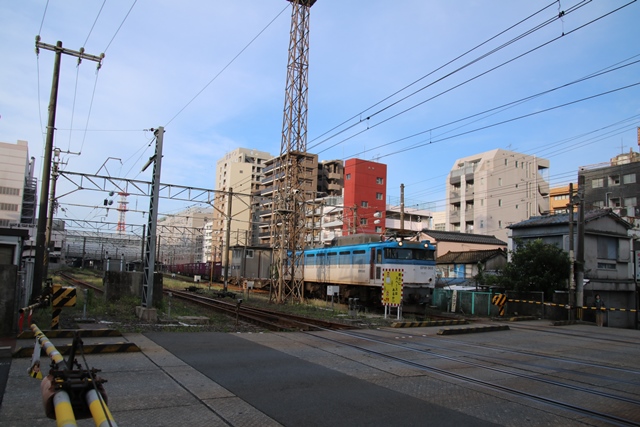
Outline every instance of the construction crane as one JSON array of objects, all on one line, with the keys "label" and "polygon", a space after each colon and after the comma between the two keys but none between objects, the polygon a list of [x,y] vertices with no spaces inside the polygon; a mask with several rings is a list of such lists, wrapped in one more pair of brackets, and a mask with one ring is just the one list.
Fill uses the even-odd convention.
[{"label": "construction crane", "polygon": [[305,189],[302,182],[305,177],[304,161],[306,157],[307,145],[307,114],[309,39],[309,27],[310,9],[317,0],[287,0],[292,4],[291,25],[281,146],[280,154],[276,166],[280,170],[276,171],[275,189],[272,205],[273,210],[271,232],[277,276],[273,281],[274,288],[270,299],[280,304],[290,299],[302,301],[304,288],[303,265],[303,254],[306,232],[304,209]]}]

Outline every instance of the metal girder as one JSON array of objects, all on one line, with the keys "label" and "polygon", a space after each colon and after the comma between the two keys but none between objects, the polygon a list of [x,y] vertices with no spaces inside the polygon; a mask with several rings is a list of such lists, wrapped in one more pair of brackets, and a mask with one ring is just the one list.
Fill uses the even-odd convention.
[{"label": "metal girder", "polygon": [[[59,171],[60,177],[64,178],[77,188],[65,193],[57,196],[58,199],[81,190],[87,190],[103,192],[125,192],[132,196],[139,196],[150,197],[152,192],[152,183],[148,181],[144,181],[131,179],[97,175],[66,171]],[[225,191],[160,183],[158,197],[165,199],[201,203],[212,204],[216,194],[226,194]],[[251,194],[234,193],[234,195],[251,197]]]}]

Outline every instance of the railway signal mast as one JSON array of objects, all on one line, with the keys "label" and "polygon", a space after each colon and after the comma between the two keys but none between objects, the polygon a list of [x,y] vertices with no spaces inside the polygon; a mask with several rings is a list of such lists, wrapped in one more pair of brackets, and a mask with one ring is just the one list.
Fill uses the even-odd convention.
[{"label": "railway signal mast", "polygon": [[305,198],[302,182],[304,171],[302,162],[307,152],[307,117],[309,30],[310,9],[317,0],[288,0],[292,6],[291,25],[281,146],[277,176],[282,178],[276,178],[272,206],[273,212],[271,229],[277,273],[271,299],[280,304],[290,299],[302,301],[304,285],[302,251],[304,247],[306,231],[303,203]]}]

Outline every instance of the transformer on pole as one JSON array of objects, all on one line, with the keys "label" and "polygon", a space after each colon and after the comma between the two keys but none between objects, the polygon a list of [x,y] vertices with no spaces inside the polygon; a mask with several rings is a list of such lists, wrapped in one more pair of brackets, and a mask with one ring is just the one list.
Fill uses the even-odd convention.
[{"label": "transformer on pole", "polygon": [[306,231],[303,204],[305,197],[302,181],[304,177],[304,168],[303,161],[306,156],[307,146],[307,138],[309,27],[310,8],[317,0],[289,0],[292,6],[291,25],[281,145],[280,156],[276,164],[279,170],[276,174],[275,189],[272,205],[273,210],[271,232],[277,276],[274,280],[274,290],[271,294],[272,299],[279,304],[291,299],[302,301],[304,285],[303,268],[303,253]]}]

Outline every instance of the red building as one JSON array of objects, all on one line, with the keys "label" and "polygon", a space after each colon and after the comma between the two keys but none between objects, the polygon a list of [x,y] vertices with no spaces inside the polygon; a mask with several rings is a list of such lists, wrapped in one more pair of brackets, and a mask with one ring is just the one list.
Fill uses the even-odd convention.
[{"label": "red building", "polygon": [[368,233],[383,234],[385,230],[386,194],[387,166],[383,164],[359,159],[348,159],[344,165],[344,195],[343,234]]}]

